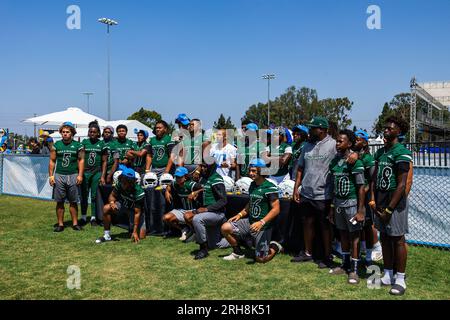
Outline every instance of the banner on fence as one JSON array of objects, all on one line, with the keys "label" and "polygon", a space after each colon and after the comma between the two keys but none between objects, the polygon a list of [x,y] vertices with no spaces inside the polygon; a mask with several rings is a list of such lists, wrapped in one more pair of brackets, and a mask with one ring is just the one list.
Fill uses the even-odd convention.
[{"label": "banner on fence", "polygon": [[3,188],[2,192],[6,194],[30,197],[42,199],[52,199],[52,188],[48,182],[48,173],[49,157],[37,156],[4,156],[3,163]]}]

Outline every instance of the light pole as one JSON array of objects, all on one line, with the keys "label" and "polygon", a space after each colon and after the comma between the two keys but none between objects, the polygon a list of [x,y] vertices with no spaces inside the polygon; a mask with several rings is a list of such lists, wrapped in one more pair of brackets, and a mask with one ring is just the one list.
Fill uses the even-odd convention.
[{"label": "light pole", "polygon": [[268,128],[270,128],[270,80],[274,80],[275,79],[275,75],[273,74],[266,74],[262,76],[262,79],[267,80],[268,80]]},{"label": "light pole", "polygon": [[91,97],[94,93],[89,92],[85,92],[81,94],[86,95],[87,99],[87,113],[90,113],[90,105],[89,103],[90,99],[90,95]]},{"label": "light pole", "polygon": [[111,119],[111,109],[110,88],[110,35],[109,37],[110,31],[110,27],[116,25],[118,25],[118,22],[108,18],[102,18],[98,19],[98,23],[99,22],[107,25],[107,61],[108,67],[107,65],[108,73],[108,77],[107,81],[108,85],[108,121],[112,120]]}]

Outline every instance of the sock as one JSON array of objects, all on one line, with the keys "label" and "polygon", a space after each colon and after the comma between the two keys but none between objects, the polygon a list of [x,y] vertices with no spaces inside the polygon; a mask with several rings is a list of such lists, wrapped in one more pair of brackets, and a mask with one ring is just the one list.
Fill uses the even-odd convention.
[{"label": "sock", "polygon": [[360,250],[360,252],[367,252],[366,243],[366,241],[361,241]]},{"label": "sock", "polygon": [[234,248],[233,246],[233,252],[238,255],[243,255],[243,253],[240,247],[239,246],[235,246]]},{"label": "sock", "polygon": [[85,221],[86,221],[87,217],[87,215],[82,215],[81,219]]},{"label": "sock", "polygon": [[347,271],[348,270],[350,269],[350,253],[348,252],[343,252],[342,255],[342,263],[341,268]]},{"label": "sock", "polygon": [[351,271],[357,273],[358,271],[358,265],[359,259],[357,259],[351,258]]},{"label": "sock", "polygon": [[110,230],[105,230],[104,232],[104,236],[109,238],[110,236]]},{"label": "sock", "polygon": [[396,276],[395,284],[399,285],[406,289],[405,277],[405,273],[402,273],[398,272],[397,271]]},{"label": "sock", "polygon": [[393,270],[391,269],[384,269],[384,275],[381,279],[382,284],[386,285],[390,285],[392,284],[393,274]]},{"label": "sock", "polygon": [[95,221],[96,219],[96,217],[92,216],[91,219],[91,221]]},{"label": "sock", "polygon": [[304,252],[306,256],[310,257],[313,255],[311,254],[306,251]]},{"label": "sock", "polygon": [[372,253],[373,249],[366,249],[365,261],[366,260],[368,262],[372,262]]}]

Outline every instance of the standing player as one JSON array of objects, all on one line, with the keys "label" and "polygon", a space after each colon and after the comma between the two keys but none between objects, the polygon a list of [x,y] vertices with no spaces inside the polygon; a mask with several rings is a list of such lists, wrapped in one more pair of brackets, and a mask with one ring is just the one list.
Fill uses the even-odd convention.
[{"label": "standing player", "polygon": [[289,165],[289,172],[291,180],[295,180],[295,176],[297,171],[298,158],[299,159],[301,152],[308,138],[309,129],[303,125],[297,125],[292,129],[293,135],[294,144],[292,146],[292,156]]},{"label": "standing player", "polygon": [[170,135],[167,133],[169,128],[167,122],[161,120],[156,123],[154,132],[155,136],[150,139],[150,149],[147,155],[146,172],[150,172],[150,167],[152,168],[151,171],[157,174],[158,178],[164,173],[170,173],[172,169],[173,165],[173,160],[171,155],[172,149],[175,144],[172,140]]},{"label": "standing player", "polygon": [[128,151],[132,150],[136,150],[136,144],[132,141],[126,137],[128,132],[128,127],[122,124],[118,126],[117,126],[116,130],[118,136],[116,140],[115,146],[119,153],[119,164],[122,164],[128,167],[132,167],[134,159],[134,158],[129,156]]},{"label": "standing player", "polygon": [[258,126],[254,123],[248,123],[244,132],[246,134],[241,138],[240,136],[237,142],[238,147],[237,152],[237,158],[236,181],[243,177],[248,177],[248,167],[251,161],[258,158],[262,158],[267,153],[264,146],[258,139]]},{"label": "standing player", "polygon": [[84,178],[81,187],[81,207],[82,217],[80,223],[81,225],[85,225],[87,221],[86,217],[87,215],[89,192],[90,190],[91,202],[91,219],[90,221],[91,225],[96,225],[97,221],[97,193],[100,182],[103,186],[105,183],[104,176],[106,175],[109,150],[103,141],[100,140],[100,128],[97,121],[89,123],[88,139],[84,139],[82,142],[85,152],[85,165]]},{"label": "standing player", "polygon": [[[372,205],[376,208],[374,218],[376,227],[380,231],[383,254],[384,266],[384,275],[381,281],[383,285],[393,285],[389,294],[398,295],[403,295],[406,289],[405,276],[407,257],[407,249],[405,239],[405,235],[408,231],[408,204],[406,190],[409,170],[412,159],[412,153],[398,141],[398,137],[402,134],[406,134],[408,130],[408,124],[402,119],[394,116],[386,119],[384,131],[385,146],[377,151],[374,156],[376,164],[375,167],[375,177],[372,183],[372,198],[376,202]],[[395,265],[397,272],[394,279],[393,271]]]},{"label": "standing player", "polygon": [[279,184],[285,180],[289,178],[288,170],[290,161],[292,156],[292,148],[287,142],[286,133],[286,129],[282,127],[279,127],[273,130],[273,135],[274,139],[278,139],[278,141],[272,141],[270,145],[266,147],[266,151],[269,157],[267,158],[270,163],[270,167],[275,168],[274,173],[269,177]]},{"label": "standing player", "polygon": [[228,143],[227,136],[227,131],[224,129],[219,129],[216,134],[216,139],[217,143],[212,144],[210,150],[210,155],[215,161],[217,165],[216,172],[222,176],[222,177],[227,176],[232,177],[232,172],[236,170],[236,147]]},{"label": "standing player", "polygon": [[[323,253],[322,261],[319,265],[320,268],[328,268],[332,266],[331,251],[331,225],[327,219],[331,206],[333,184],[329,166],[336,154],[336,142],[328,133],[329,124],[327,119],[322,117],[314,117],[309,124],[310,141],[305,145],[299,159],[294,191],[294,201],[300,204],[300,211],[304,218],[303,230],[304,234],[305,251],[290,261],[295,262],[307,262],[313,260],[312,254],[313,242],[315,235],[315,223],[318,222],[323,243]],[[298,191],[300,184],[302,187],[300,193]]]},{"label": "standing player", "polygon": [[353,164],[349,164],[347,160],[351,153],[351,148],[355,145],[356,137],[352,131],[348,130],[340,130],[336,146],[338,154],[332,161],[330,165],[330,170],[333,175],[334,181],[334,203],[330,205],[329,221],[336,224],[336,226],[339,231],[341,240],[343,264],[339,267],[330,270],[330,274],[343,274],[348,273],[348,283],[353,284],[359,283],[358,270],[360,233],[363,227],[363,223],[365,219],[365,212],[364,167],[362,161],[358,160]]},{"label": "standing player", "polygon": [[163,216],[163,221],[167,224],[182,231],[182,234],[179,240],[185,241],[193,234],[193,230],[186,223],[184,216],[186,212],[194,210],[196,207],[195,202],[189,198],[194,192],[202,189],[202,185],[191,180],[189,180],[189,173],[187,169],[183,167],[178,167],[174,175],[176,179],[171,186],[166,187],[165,196],[167,203],[173,203],[174,209]]},{"label": "standing player", "polygon": [[136,172],[132,169],[121,165],[120,169],[122,172],[114,186],[108,200],[110,202],[104,206],[104,213],[103,217],[104,229],[104,235],[96,240],[96,244],[107,242],[112,240],[110,233],[111,222],[113,214],[118,214],[122,208],[129,214],[130,222],[131,240],[137,243],[141,239],[145,238],[146,232],[145,221],[143,216],[144,196],[144,192],[141,186],[136,183]]},{"label": "standing player", "polygon": [[151,150],[151,145],[147,141],[149,135],[146,130],[138,130],[137,137],[138,141],[136,144],[136,150],[128,150],[128,158],[134,158],[134,169],[137,173],[141,175],[145,173],[147,157]]},{"label": "standing player", "polygon": [[67,199],[70,205],[69,209],[72,218],[73,230],[78,231],[83,230],[78,224],[78,207],[77,203],[79,199],[79,187],[83,181],[84,167],[84,149],[82,144],[73,140],[76,133],[74,125],[70,122],[65,122],[59,129],[62,139],[54,144],[50,154],[49,171],[49,182],[53,189],[53,199],[57,202],[56,211],[58,222],[54,229],[54,232],[60,232],[64,231],[64,204]]},{"label": "standing player", "polygon": [[271,240],[273,222],[280,212],[280,205],[278,189],[274,184],[267,180],[265,175],[260,171],[266,169],[266,163],[261,159],[254,159],[249,166],[249,176],[253,180],[249,190],[250,201],[245,208],[226,223],[222,225],[221,230],[223,235],[233,248],[233,252],[224,258],[224,260],[234,260],[244,258],[244,253],[239,246],[238,239],[244,240],[250,236],[255,244],[255,258],[256,262],[263,263],[269,262],[282,249],[280,244]]}]

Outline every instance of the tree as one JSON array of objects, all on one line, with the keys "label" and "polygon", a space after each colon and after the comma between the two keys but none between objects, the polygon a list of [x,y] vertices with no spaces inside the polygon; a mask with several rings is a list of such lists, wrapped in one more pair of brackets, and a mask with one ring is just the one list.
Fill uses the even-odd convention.
[{"label": "tree", "polygon": [[[354,103],[347,98],[332,98],[321,100],[318,99],[318,95],[316,90],[304,87],[298,89],[294,86],[291,86],[281,95],[270,102],[270,115],[271,125],[281,125],[290,128],[296,125],[308,122],[313,116],[326,116],[330,121],[334,122],[341,127],[349,127],[353,121],[348,117]],[[246,119],[256,123],[261,127],[267,127],[267,113],[268,107],[267,103],[259,103],[249,107],[242,120]]]},{"label": "tree", "polygon": [[230,117],[227,118],[229,119],[225,119],[225,116],[222,114],[220,114],[220,116],[217,122],[215,120],[213,127],[215,129],[236,129],[236,128],[233,124]]},{"label": "tree", "polygon": [[[383,107],[382,111],[380,115],[375,122],[373,128],[374,126],[373,132],[377,135],[381,134],[384,129],[384,124],[386,119],[391,116],[396,115],[401,117],[405,120],[409,122],[410,117],[411,95],[410,93],[401,93],[396,95],[395,95],[393,99],[388,103],[386,102]],[[420,100],[419,103],[418,109],[421,109]]]},{"label": "tree", "polygon": [[140,109],[140,110],[134,113],[126,119],[129,120],[136,120],[147,126],[152,129],[154,129],[156,122],[161,120],[162,119],[161,114],[155,111],[151,110],[147,110],[143,108]]}]

